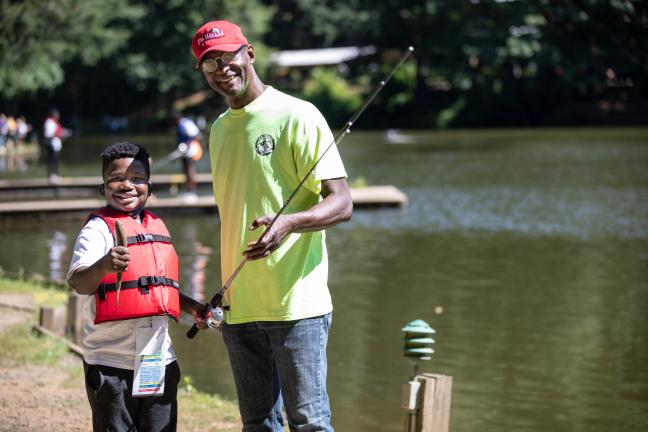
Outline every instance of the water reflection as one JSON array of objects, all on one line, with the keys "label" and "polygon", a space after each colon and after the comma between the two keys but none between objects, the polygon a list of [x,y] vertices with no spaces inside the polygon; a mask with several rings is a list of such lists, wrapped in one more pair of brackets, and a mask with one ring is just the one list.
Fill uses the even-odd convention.
[{"label": "water reflection", "polygon": [[186,226],[183,232],[183,243],[189,247],[189,253],[182,257],[185,266],[189,269],[190,275],[186,280],[186,282],[182,290],[195,299],[201,301],[205,300],[205,290],[206,270],[213,251],[210,247],[204,245],[198,238],[198,225],[191,224]]},{"label": "water reflection", "polygon": [[0,154],[0,173],[4,173],[23,172],[27,171],[29,165],[35,163],[38,158],[38,154],[24,154],[16,153],[11,151],[7,151],[7,152]]},{"label": "water reflection", "polygon": [[49,262],[49,279],[56,281],[64,281],[66,278],[68,266],[69,265],[68,256],[66,255],[68,239],[68,235],[61,231],[56,230],[52,232],[52,237],[47,241]]},{"label": "water reflection", "polygon": [[[364,177],[369,184],[393,184],[408,193],[410,205],[404,209],[356,211],[351,222],[332,228],[327,234],[331,272],[329,281],[335,308],[329,348],[329,380],[334,425],[339,431],[374,432],[402,430],[401,387],[412,371],[401,352],[401,327],[417,317],[426,320],[437,330],[434,356],[422,369],[454,376],[451,425],[453,431],[579,431],[596,432],[648,430],[648,242],[648,133],[597,130],[574,133],[554,131],[500,133],[484,138],[483,133],[420,134],[415,144],[384,145],[382,134],[353,134],[340,150],[351,178]],[[180,258],[182,288],[196,297],[210,298],[221,285],[218,216],[165,216]],[[222,337],[216,332],[202,332],[192,341],[185,337],[189,322],[170,326],[183,373],[193,377],[198,389],[236,397]],[[69,223],[53,215],[47,225],[38,220],[23,224],[1,225],[0,265],[12,270],[29,263],[35,271],[47,272],[52,261],[42,245],[57,237],[51,227],[67,236],[68,251],[77,233],[83,216]],[[80,164],[84,154],[80,150],[78,172],[97,170]]]}]

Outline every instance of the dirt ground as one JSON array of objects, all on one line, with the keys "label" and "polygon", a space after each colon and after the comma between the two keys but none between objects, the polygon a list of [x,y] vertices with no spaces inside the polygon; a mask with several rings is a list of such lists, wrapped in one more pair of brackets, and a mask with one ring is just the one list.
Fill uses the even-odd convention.
[{"label": "dirt ground", "polygon": [[[73,354],[66,354],[57,366],[48,366],[32,365],[12,367],[0,362],[0,432],[30,432],[39,430],[64,432],[73,431],[92,431],[91,414],[85,390],[81,359]],[[191,397],[179,398],[179,409],[184,415],[178,422],[178,431],[223,432],[230,432],[242,429],[236,407],[227,401],[228,407],[224,407],[221,402],[190,401]],[[0,332],[13,325],[34,320],[34,313],[28,309],[33,305],[30,295],[10,294],[0,293]],[[0,360],[2,359],[2,347],[0,347]]]},{"label": "dirt ground", "polygon": [[[40,366],[0,367],[0,419],[0,432],[23,432],[39,430],[72,431],[92,431],[90,410],[83,385],[82,368],[81,360],[70,353],[62,359],[61,367],[52,367]],[[17,308],[28,307],[31,303],[29,295],[1,294],[0,299],[0,331],[9,326],[32,319],[32,313]]]}]

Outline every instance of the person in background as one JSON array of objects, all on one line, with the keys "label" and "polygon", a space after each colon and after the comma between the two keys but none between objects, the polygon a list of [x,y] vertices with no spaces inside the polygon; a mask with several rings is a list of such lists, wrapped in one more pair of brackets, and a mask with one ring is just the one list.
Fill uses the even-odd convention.
[{"label": "person in background", "polygon": [[29,133],[31,130],[31,125],[27,123],[25,116],[20,116],[17,120],[17,141],[19,145],[25,144],[27,140]]},{"label": "person in background", "polygon": [[8,154],[12,154],[17,147],[18,126],[15,118],[11,115],[9,115],[6,120],[6,141],[5,139],[6,150]]},{"label": "person in background", "polygon": [[7,118],[5,114],[4,113],[0,113],[0,153],[4,153],[8,132]]},{"label": "person in background", "polygon": [[202,156],[201,133],[199,128],[192,119],[179,113],[174,113],[173,117],[177,127],[176,140],[178,149],[182,150],[181,160],[186,181],[185,186],[185,192],[180,196],[187,201],[195,201],[197,197],[196,167],[196,163]]},{"label": "person in background", "polygon": [[[248,262],[229,286],[223,300],[226,321],[221,327],[235,381],[244,431],[283,431],[282,404],[286,410],[290,431],[332,431],[330,405],[326,387],[327,365],[326,347],[332,318],[332,304],[328,286],[328,262],[324,229],[351,219],[353,206],[344,167],[335,145],[324,156],[324,150],[335,141],[322,114],[310,103],[290,96],[262,83],[255,70],[256,52],[237,25],[223,20],[207,22],[193,36],[192,47],[207,84],[224,98],[230,108],[212,124],[209,146],[214,192],[220,215],[222,280],[229,279],[243,258]],[[277,212],[303,178],[304,182],[286,212],[279,217],[271,228],[267,228]],[[257,229],[261,226],[268,230],[260,241]],[[308,173],[321,156],[316,171]]]},{"label": "person in background", "polygon": [[201,114],[197,117],[196,122],[196,123],[200,130],[203,131],[206,129],[207,125],[207,121],[206,117],[202,114]]},{"label": "person in background", "polygon": [[[178,274],[178,259],[164,221],[144,208],[151,193],[149,155],[143,147],[129,142],[120,142],[108,146],[101,155],[103,181],[100,190],[107,204],[91,213],[77,238],[67,277],[68,283],[77,293],[88,296],[84,306],[83,352],[86,389],[91,408],[94,431],[175,431],[177,418],[177,387],[180,377],[180,371],[168,332],[168,317],[178,320],[181,310],[194,315],[198,328],[207,328],[202,316],[204,305],[179,291]],[[123,225],[128,246],[116,245],[118,222]],[[118,291],[116,272],[123,272],[121,286]]]},{"label": "person in background", "polygon": [[62,147],[62,140],[69,135],[69,131],[63,128],[60,123],[60,112],[52,107],[49,111],[43,126],[43,133],[44,145],[46,153],[46,158],[47,174],[49,182],[53,184],[58,183],[59,179],[59,157]]}]

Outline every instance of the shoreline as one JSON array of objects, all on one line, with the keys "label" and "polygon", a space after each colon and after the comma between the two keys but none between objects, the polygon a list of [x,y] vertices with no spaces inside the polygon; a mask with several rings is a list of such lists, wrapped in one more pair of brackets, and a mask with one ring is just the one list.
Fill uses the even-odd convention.
[{"label": "shoreline", "polygon": [[[69,351],[65,341],[38,335],[31,329],[37,322],[37,306],[33,312],[27,310],[30,303],[36,306],[60,302],[69,293],[60,289],[40,287],[25,281],[10,280],[0,277],[0,343],[4,346],[0,356],[0,387],[11,390],[0,393],[0,415],[3,419],[0,431],[24,432],[38,430],[88,431],[92,429],[90,408],[87,400],[81,359]],[[200,392],[193,387],[191,377],[183,376],[178,392],[178,430],[190,432],[231,432],[241,430],[237,404],[219,396]]]}]

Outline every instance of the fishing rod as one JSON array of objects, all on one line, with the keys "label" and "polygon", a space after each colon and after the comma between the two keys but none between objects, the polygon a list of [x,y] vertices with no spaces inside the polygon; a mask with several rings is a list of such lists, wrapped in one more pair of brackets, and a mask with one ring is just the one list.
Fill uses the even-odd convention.
[{"label": "fishing rod", "polygon": [[181,157],[187,151],[186,144],[182,143],[185,146],[181,148],[180,147],[173,151],[163,158],[157,161],[153,161],[153,168],[158,169],[162,168]]},{"label": "fishing rod", "polygon": [[[336,134],[333,140],[325,149],[288,198],[280,209],[273,218],[257,241],[260,242],[270,230],[279,217],[286,209],[308,178],[313,172],[319,163],[333,145],[338,145],[346,135],[351,132],[351,127],[395,73],[414,51],[414,47],[409,46],[407,50],[396,65],[389,72],[372,90],[357,110],[345,124]],[[203,317],[204,319],[210,310],[212,314],[211,320],[216,327],[220,325],[224,319],[224,313],[222,309],[222,300],[225,292],[242,269],[247,261],[244,257],[235,270],[222,287],[205,306]],[[198,328],[195,323],[187,333],[187,337],[191,339],[198,333]]]},{"label": "fishing rod", "polygon": [[178,144],[178,147],[163,158],[157,161],[154,161],[152,168],[157,169],[164,167],[174,161],[186,155],[189,155],[191,151],[191,142],[188,146],[185,142]]}]

